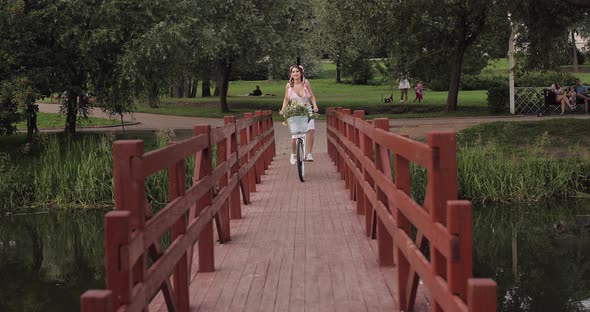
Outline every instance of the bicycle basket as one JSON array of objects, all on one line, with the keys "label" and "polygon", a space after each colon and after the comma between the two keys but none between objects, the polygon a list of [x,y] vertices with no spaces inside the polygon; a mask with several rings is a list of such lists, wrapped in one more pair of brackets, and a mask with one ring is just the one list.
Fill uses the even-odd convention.
[{"label": "bicycle basket", "polygon": [[307,133],[308,127],[309,117],[305,116],[295,116],[288,118],[287,121],[290,131],[292,135],[299,135]]}]

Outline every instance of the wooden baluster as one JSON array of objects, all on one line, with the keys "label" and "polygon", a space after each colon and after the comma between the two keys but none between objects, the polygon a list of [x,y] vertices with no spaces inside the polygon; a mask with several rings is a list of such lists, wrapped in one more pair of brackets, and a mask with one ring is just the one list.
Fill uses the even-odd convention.
[{"label": "wooden baluster", "polygon": [[[229,202],[229,196],[224,202],[220,208],[218,215],[220,219],[221,227],[221,233],[220,242],[226,242],[231,239],[230,234]],[[229,141],[226,136],[217,143],[217,153],[216,158],[218,167],[222,164],[227,160],[228,145]],[[222,191],[228,184],[228,175],[227,173],[217,181],[213,181],[214,185],[218,182],[219,191]],[[228,169],[228,173],[231,171]]]},{"label": "wooden baluster", "polygon": [[[377,227],[378,253],[380,266],[390,266],[394,265],[393,248],[393,239],[391,235],[388,231],[380,217],[378,216]],[[389,153],[388,149],[377,142],[375,142],[375,162],[377,169],[391,180],[391,167]],[[378,201],[381,201],[389,212],[389,201],[384,191],[375,185]],[[385,131],[389,131],[389,121],[385,118],[374,119],[374,127]]]},{"label": "wooden baluster", "polygon": [[81,297],[80,306],[82,312],[109,312],[114,311],[113,306],[113,298],[112,291],[108,290],[87,290]]},{"label": "wooden baluster", "polygon": [[[249,188],[248,187],[249,193],[256,192],[256,167],[254,163],[251,168],[248,172],[248,180]],[[254,134],[254,123],[246,128],[247,138],[247,143],[252,142],[256,138]],[[248,164],[253,161],[254,156],[256,148],[254,147],[248,154]],[[253,118],[253,113],[244,113],[244,118],[248,120]]]},{"label": "wooden baluster", "polygon": [[[246,205],[250,203],[250,186],[249,171],[244,174],[245,175],[241,178],[240,182],[243,198],[243,203]],[[240,140],[240,149],[243,150],[247,146],[248,142],[248,127],[239,130]],[[246,166],[248,163],[248,153],[245,153],[240,160],[240,166]],[[246,119],[246,114],[244,114],[244,119]]]},{"label": "wooden baluster", "polygon": [[491,279],[470,279],[468,282],[468,311],[473,312],[497,312],[497,285],[495,281]]},{"label": "wooden baluster", "polygon": [[[237,132],[234,132],[231,136],[228,142],[227,155],[227,159],[230,159],[232,155],[236,155],[236,161],[230,169],[228,173],[228,178],[231,182],[232,177],[238,174],[239,168],[237,156],[238,156],[237,151],[238,151]],[[230,219],[242,219],[241,210],[239,183],[231,190],[230,201]],[[236,116],[224,116],[224,124],[226,125],[233,124],[236,130]]]},{"label": "wooden baluster", "polygon": [[[189,285],[188,262],[187,253],[185,252],[179,260],[174,268],[174,283],[175,305],[179,312],[189,312]],[[168,170],[169,182],[169,197],[171,201],[179,197],[184,196],[185,192],[185,161],[183,159],[172,165]],[[171,231],[171,242],[174,242],[178,238],[186,233],[187,226],[185,213],[173,224]],[[169,145],[175,144],[175,142],[170,142]]]},{"label": "wooden baluster", "polygon": [[[428,171],[428,186],[427,184],[428,201],[425,200],[425,205],[429,210],[432,221],[446,225],[446,204],[448,200],[453,200],[457,199],[457,170],[456,147],[455,131],[437,131],[428,133],[428,144],[433,150],[433,160],[438,163],[431,164],[433,169]],[[444,279],[448,278],[446,270],[447,266],[447,260],[438,250],[434,244],[430,244],[430,254],[433,272]],[[435,302],[432,303],[432,311],[437,312],[442,311],[442,308]]]},{"label": "wooden baluster", "polygon": [[[215,270],[214,259],[214,243],[213,220],[210,220],[200,233],[198,241],[199,263],[199,272],[212,272]],[[211,175],[212,171],[212,153],[210,140],[208,147],[197,153],[195,164],[195,174],[196,182]],[[192,215],[194,217],[198,217],[202,210],[211,204],[212,200],[212,184],[209,191],[198,200]],[[194,134],[199,135],[203,134],[208,136],[210,138],[211,130],[209,125],[194,126]]]}]

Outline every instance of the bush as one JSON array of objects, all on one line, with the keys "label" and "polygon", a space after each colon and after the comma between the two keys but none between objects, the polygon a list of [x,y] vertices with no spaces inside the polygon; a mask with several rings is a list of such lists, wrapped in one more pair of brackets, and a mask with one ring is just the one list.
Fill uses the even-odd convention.
[{"label": "bush", "polygon": [[573,74],[569,73],[557,72],[526,72],[524,73],[517,73],[515,76],[515,85],[518,87],[548,87],[557,81],[566,86],[574,84],[576,78]]},{"label": "bush", "polygon": [[488,89],[487,98],[487,102],[491,113],[504,113],[508,111],[509,101],[509,89],[506,87],[497,87]]},{"label": "bush", "polygon": [[352,84],[357,85],[366,85],[373,77],[372,67],[370,62],[366,59],[361,58],[357,58],[353,63],[351,68]]},{"label": "bush", "polygon": [[508,86],[508,80],[506,77],[496,76],[487,76],[464,74],[462,77],[460,88],[462,90],[488,90],[492,88],[500,88]]}]

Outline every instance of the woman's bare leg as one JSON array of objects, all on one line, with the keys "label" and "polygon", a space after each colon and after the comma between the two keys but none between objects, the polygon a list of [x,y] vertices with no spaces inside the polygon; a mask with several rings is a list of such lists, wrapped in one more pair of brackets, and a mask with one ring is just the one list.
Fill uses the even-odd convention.
[{"label": "woman's bare leg", "polygon": [[292,153],[293,154],[295,154],[296,148],[296,139],[292,139],[291,143]]},{"label": "woman's bare leg", "polygon": [[311,153],[313,147],[314,141],[314,136],[315,130],[310,130],[307,132],[306,143],[306,155],[309,153]]}]

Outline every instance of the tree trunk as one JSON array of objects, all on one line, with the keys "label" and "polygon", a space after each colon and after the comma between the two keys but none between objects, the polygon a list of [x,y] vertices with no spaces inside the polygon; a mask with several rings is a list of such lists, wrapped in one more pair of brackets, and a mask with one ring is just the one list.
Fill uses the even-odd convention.
[{"label": "tree trunk", "polygon": [[155,83],[151,83],[150,87],[148,91],[148,101],[149,107],[154,108],[160,107],[159,106],[159,86]]},{"label": "tree trunk", "polygon": [[232,65],[231,61],[226,61],[222,64],[221,69],[221,81],[220,86],[221,84],[220,91],[220,97],[221,111],[225,113],[229,112],[229,108],[227,102],[227,98],[229,83],[229,77],[231,72],[232,66]]},{"label": "tree trunk", "polygon": [[31,142],[33,138],[33,135],[39,132],[37,125],[37,114],[39,110],[38,105],[36,104],[29,104],[27,108],[27,142]]},{"label": "tree trunk", "polygon": [[214,89],[213,97],[214,96],[220,96],[220,82],[218,81]]},{"label": "tree trunk", "polygon": [[191,90],[192,84],[192,79],[188,78],[185,81],[185,85],[183,94],[183,98],[189,98]]},{"label": "tree trunk", "polygon": [[64,101],[65,101],[64,105],[66,110],[66,125],[64,129],[66,133],[71,135],[75,134],[76,130],[76,126],[78,110],[78,105],[77,101],[78,97],[78,92],[72,89],[67,90],[67,95]]},{"label": "tree trunk", "polygon": [[211,92],[210,87],[211,89],[210,81],[211,80],[207,77],[203,79],[202,84],[202,97],[207,97],[211,96]]},{"label": "tree trunk", "polygon": [[174,97],[177,98],[182,98],[184,93],[184,78],[180,76],[178,76],[175,83],[174,93]]},{"label": "tree trunk", "polygon": [[336,62],[336,81],[337,83],[341,83],[341,66],[339,58]]},{"label": "tree trunk", "polygon": [[457,109],[458,94],[460,85],[461,78],[462,64],[466,47],[464,44],[459,44],[454,55],[453,60],[450,79],[450,85],[447,100],[447,111],[449,112],[458,110]]},{"label": "tree trunk", "polygon": [[578,73],[578,66],[577,51],[575,39],[575,33],[573,30],[571,33],[572,46],[573,50],[573,62],[574,72],[577,73]]},{"label": "tree trunk", "polygon": [[198,79],[196,78],[192,80],[191,87],[189,95],[189,98],[196,98],[197,91],[198,85]]}]

